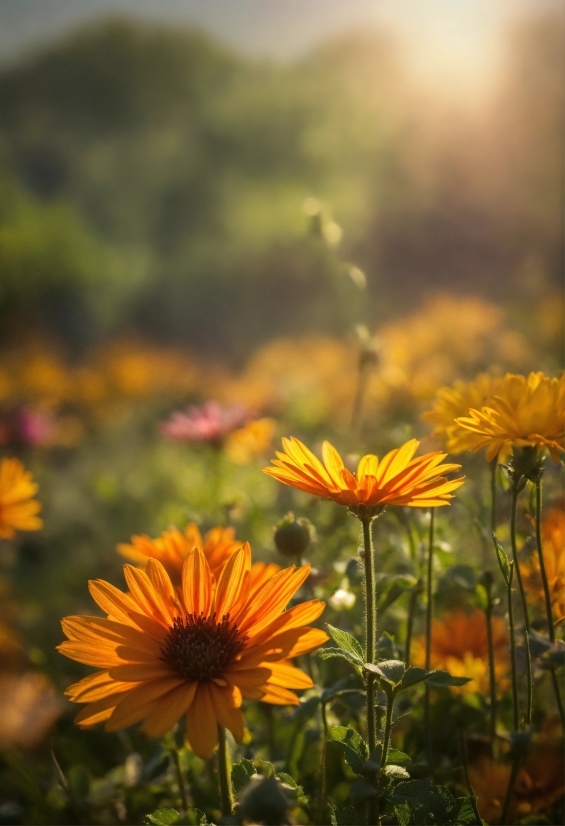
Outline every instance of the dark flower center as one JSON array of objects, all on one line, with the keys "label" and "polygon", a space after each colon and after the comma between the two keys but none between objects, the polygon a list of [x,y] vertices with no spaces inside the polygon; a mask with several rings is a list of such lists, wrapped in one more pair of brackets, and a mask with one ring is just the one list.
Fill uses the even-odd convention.
[{"label": "dark flower center", "polygon": [[229,612],[218,621],[215,613],[209,617],[193,614],[175,618],[161,648],[162,660],[183,677],[189,680],[206,681],[222,676],[225,669],[242,650],[248,637],[240,635],[238,627],[230,619]]}]

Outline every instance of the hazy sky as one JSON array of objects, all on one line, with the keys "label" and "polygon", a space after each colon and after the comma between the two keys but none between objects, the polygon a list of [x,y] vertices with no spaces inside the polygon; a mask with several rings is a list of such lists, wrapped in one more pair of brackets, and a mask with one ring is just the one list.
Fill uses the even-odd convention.
[{"label": "hazy sky", "polygon": [[23,50],[47,43],[78,26],[114,14],[119,14],[199,27],[244,53],[287,59],[297,56],[319,41],[356,28],[384,25],[401,37],[405,57],[424,81],[471,88],[483,86],[501,58],[500,35],[513,19],[554,10],[565,20],[565,0],[0,0],[0,61],[9,61]]}]

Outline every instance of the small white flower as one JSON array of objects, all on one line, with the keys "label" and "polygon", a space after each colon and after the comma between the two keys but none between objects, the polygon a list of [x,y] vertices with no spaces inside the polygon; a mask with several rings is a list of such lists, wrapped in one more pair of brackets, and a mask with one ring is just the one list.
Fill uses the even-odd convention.
[{"label": "small white flower", "polygon": [[330,604],[336,609],[340,610],[343,609],[349,609],[355,604],[356,598],[355,594],[340,587],[329,599]]}]

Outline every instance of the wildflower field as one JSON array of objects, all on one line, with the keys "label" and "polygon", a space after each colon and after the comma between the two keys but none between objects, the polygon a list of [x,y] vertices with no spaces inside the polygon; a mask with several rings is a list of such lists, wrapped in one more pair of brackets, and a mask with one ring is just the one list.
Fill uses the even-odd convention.
[{"label": "wildflower field", "polygon": [[487,110],[453,109],[412,85],[387,37],[361,34],[316,49],[291,65],[242,58],[202,34],[119,20],[75,34],[0,71],[0,598],[0,823],[171,826],[560,824],[564,822],[565,510],[565,377],[563,363],[562,229],[558,213],[561,159],[557,28],[548,17],[514,35],[511,70]]}]

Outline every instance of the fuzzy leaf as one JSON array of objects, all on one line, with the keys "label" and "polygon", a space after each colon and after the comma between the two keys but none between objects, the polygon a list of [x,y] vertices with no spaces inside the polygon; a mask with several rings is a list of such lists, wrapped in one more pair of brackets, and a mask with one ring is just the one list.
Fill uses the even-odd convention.
[{"label": "fuzzy leaf", "polygon": [[356,656],[340,648],[323,648],[318,652],[318,656],[323,660],[334,658],[343,658],[351,664],[360,672],[362,664]]},{"label": "fuzzy leaf", "polygon": [[376,674],[383,680],[390,685],[395,686],[401,682],[406,669],[404,662],[397,660],[384,660],[377,664],[365,663],[364,667],[366,670]]},{"label": "fuzzy leaf", "polygon": [[409,666],[402,678],[401,685],[401,691],[425,680],[429,673],[424,667]]},{"label": "fuzzy leaf", "polygon": [[249,782],[252,776],[256,774],[256,770],[254,764],[249,760],[244,758],[239,762],[233,764],[231,771],[231,780],[233,788],[236,794],[240,792]]},{"label": "fuzzy leaf", "polygon": [[364,652],[362,647],[358,640],[350,633],[337,628],[329,624],[326,625],[328,631],[332,638],[339,648],[347,652],[357,659],[360,665],[364,662]]},{"label": "fuzzy leaf", "polygon": [[387,764],[404,765],[412,762],[410,757],[405,753],[397,749],[389,748],[387,756]]},{"label": "fuzzy leaf", "polygon": [[172,808],[162,808],[154,811],[153,813],[146,815],[145,822],[147,824],[151,824],[154,826],[171,826],[179,820],[180,816],[178,811]]},{"label": "fuzzy leaf", "polygon": [[330,730],[331,738],[328,742],[333,742],[337,744],[341,750],[346,761],[357,775],[362,777],[364,775],[365,763],[367,756],[367,748],[364,740],[354,729],[343,726],[332,726]]},{"label": "fuzzy leaf", "polygon": [[472,678],[452,676],[449,672],[441,670],[432,670],[429,674],[425,681],[429,685],[433,687],[446,687],[461,686],[471,681]]},{"label": "fuzzy leaf", "polygon": [[509,586],[512,578],[513,568],[513,564],[510,563],[507,555],[502,546],[494,534],[493,535],[493,539],[500,569],[504,578],[506,585]]},{"label": "fuzzy leaf", "polygon": [[332,808],[331,813],[331,826],[359,826],[360,816],[358,810],[350,806],[337,806]]}]

